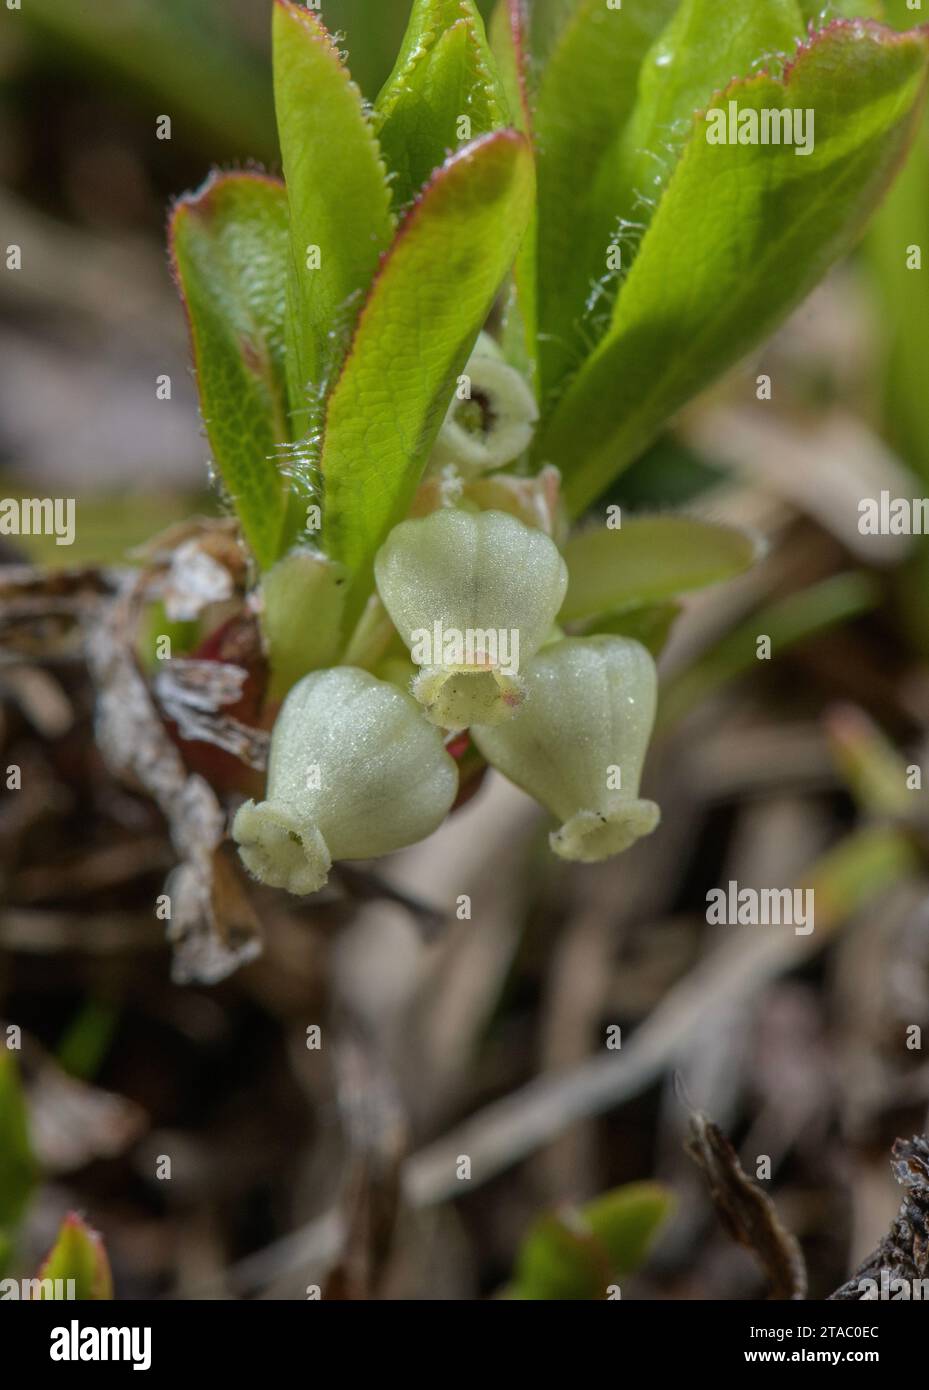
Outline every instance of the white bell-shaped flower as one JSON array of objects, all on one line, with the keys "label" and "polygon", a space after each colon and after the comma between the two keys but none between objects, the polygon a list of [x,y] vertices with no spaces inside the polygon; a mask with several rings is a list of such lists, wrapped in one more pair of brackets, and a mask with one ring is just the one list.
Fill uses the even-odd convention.
[{"label": "white bell-shaped flower", "polygon": [[511,463],[529,447],[538,418],[538,408],[533,392],[519,372],[505,362],[497,346],[487,334],[482,334],[456,387],[456,391],[430,458],[430,472],[438,472],[452,464],[464,478],[471,478]]},{"label": "white bell-shaped flower", "polygon": [[523,699],[524,684],[519,671],[549,636],[567,586],[567,569],[556,546],[548,536],[501,511],[475,512],[446,508],[421,519],[405,521],[393,529],[376,557],[375,572],[380,597],[420,671],[411,688],[433,722],[448,729],[464,728],[473,723],[492,724],[508,718]]},{"label": "white bell-shaped flower", "polygon": [[511,720],[499,727],[473,727],[470,736],[488,762],[529,793],[563,822],[549,837],[553,851],[564,859],[592,862],[611,857],[654,830],[660,818],[659,806],[638,796],[641,772],[655,716],[657,684],[655,665],[647,649],[634,640],[619,636],[598,636],[587,638],[568,638],[544,649],[526,668],[527,699]]},{"label": "white bell-shaped flower", "polygon": [[324,885],[333,861],[374,858],[417,842],[438,827],[456,799],[458,781],[456,765],[446,751],[440,733],[426,721],[414,700],[402,690],[353,667],[337,667],[307,675],[290,690],[273,728],[265,801],[243,803],[234,819],[232,833],[247,869],[263,883],[299,894],[313,893]]}]

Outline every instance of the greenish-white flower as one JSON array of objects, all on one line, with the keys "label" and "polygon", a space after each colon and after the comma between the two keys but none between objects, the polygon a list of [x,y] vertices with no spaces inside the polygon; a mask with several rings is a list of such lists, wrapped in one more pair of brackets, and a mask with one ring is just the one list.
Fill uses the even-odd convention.
[{"label": "greenish-white flower", "polygon": [[533,392],[520,373],[506,363],[492,339],[482,333],[461,378],[430,458],[430,471],[438,472],[452,464],[464,478],[471,478],[511,463],[529,447],[538,418],[538,408]]},{"label": "greenish-white flower", "polygon": [[247,869],[263,883],[299,894],[313,893],[324,885],[333,861],[375,858],[419,841],[438,827],[455,801],[458,783],[456,764],[446,751],[440,733],[426,721],[414,700],[403,691],[353,667],[337,667],[307,675],[293,687],[283,704],[273,729],[265,801],[247,801],[237,812],[231,829]]},{"label": "greenish-white flower", "polygon": [[561,827],[550,835],[551,847],[561,858],[591,862],[615,855],[655,829],[661,814],[655,802],[638,798],[639,782],[655,715],[657,684],[655,666],[649,651],[634,640],[618,636],[598,636],[587,638],[568,638],[544,649],[526,668],[527,699],[510,721],[498,727],[472,727],[471,737],[486,759],[560,819]]},{"label": "greenish-white flower", "polygon": [[419,669],[412,691],[436,725],[454,730],[474,723],[493,724],[509,717],[525,695],[521,669],[549,636],[566,591],[567,569],[555,543],[546,535],[501,511],[473,512],[449,508],[395,526],[376,557],[375,571],[379,595]]}]

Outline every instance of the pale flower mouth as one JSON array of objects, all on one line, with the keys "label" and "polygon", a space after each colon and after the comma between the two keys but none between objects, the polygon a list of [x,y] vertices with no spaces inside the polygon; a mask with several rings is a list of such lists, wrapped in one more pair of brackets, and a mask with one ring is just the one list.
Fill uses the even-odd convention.
[{"label": "pale flower mouth", "polygon": [[632,846],[637,840],[653,833],[660,820],[660,808],[651,800],[632,798],[621,802],[606,812],[582,809],[549,836],[549,842],[553,852],[563,859],[579,862],[596,862],[620,853]]},{"label": "pale flower mouth", "polygon": [[525,684],[515,675],[504,672],[499,666],[488,665],[481,667],[471,665],[464,667],[424,667],[414,679],[411,689],[431,722],[445,729],[458,730],[475,725],[494,725],[503,722],[519,707],[525,696]]},{"label": "pale flower mouth", "polygon": [[531,442],[538,417],[538,408],[532,392],[518,371],[494,354],[477,348],[468,362],[467,374],[471,383],[471,393],[467,399],[453,401],[434,449],[431,464],[433,471],[452,465],[465,477],[476,477],[491,470],[504,467],[524,452]]},{"label": "pale flower mouth", "polygon": [[299,896],[316,892],[325,884],[331,865],[331,856],[322,835],[313,823],[266,801],[257,804],[250,800],[240,807],[233,823],[233,835],[238,843],[240,857],[252,876],[270,886],[284,889]]}]

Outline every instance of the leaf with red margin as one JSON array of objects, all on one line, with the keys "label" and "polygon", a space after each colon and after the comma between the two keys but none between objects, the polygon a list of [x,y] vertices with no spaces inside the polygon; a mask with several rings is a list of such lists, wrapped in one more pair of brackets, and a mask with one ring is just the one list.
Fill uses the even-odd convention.
[{"label": "leaf with red margin", "polygon": [[541,73],[535,105],[534,126],[538,163],[538,350],[542,400],[547,410],[569,372],[580,365],[590,347],[575,328],[592,284],[604,274],[607,245],[616,225],[611,206],[604,234],[600,180],[634,111],[642,60],[674,11],[678,0],[625,0],[621,9],[608,9],[605,0],[576,0]]},{"label": "leaf with red margin", "polygon": [[[74,1280],[73,1297],[78,1300],[111,1300],[113,1296],[113,1283],[109,1261],[101,1235],[90,1227],[77,1213],[71,1212],[63,1221],[54,1245],[39,1270],[37,1277],[40,1281],[62,1281],[62,1298],[70,1298],[67,1281]],[[45,1291],[40,1289],[37,1294],[39,1301],[46,1298]],[[57,1297],[53,1287],[50,1300]]]},{"label": "leaf with red margin", "polygon": [[713,103],[725,111],[731,99],[743,110],[786,107],[815,112],[813,152],[799,157],[791,145],[709,144],[707,114],[700,114],[616,303],[610,330],[578,374],[536,443],[537,459],[562,467],[567,505],[576,516],[647,446],[670,416],[768,334],[808,294],[832,263],[852,246],[897,170],[912,135],[929,63],[929,29],[902,35],[866,21],[837,21],[809,39],[780,79],[763,74],[733,82]]},{"label": "leaf with red margin", "polygon": [[258,173],[213,174],[199,191],[180,200],[174,209],[168,232],[175,277],[186,306],[203,418],[218,472],[235,508],[245,536],[261,568],[273,564],[279,553],[287,501],[285,486],[275,458],[288,436],[284,327],[288,249],[287,201],[282,183]]},{"label": "leaf with red margin", "polygon": [[[318,398],[338,368],[361,302],[376,272],[381,253],[389,246],[394,229],[386,171],[362,98],[326,28],[313,13],[286,0],[275,0],[272,27],[275,104],[289,206],[291,230],[288,287],[288,379],[297,437],[316,425],[314,414]],[[318,248],[319,263],[316,267],[311,248]]]},{"label": "leaf with red margin", "polygon": [[493,12],[489,29],[491,45],[509,107],[516,127],[528,135],[532,127],[528,33],[528,18],[525,0],[498,0]]},{"label": "leaf with red margin", "polygon": [[434,176],[403,222],[364,305],[346,363],[328,401],[322,452],[326,551],[354,572],[349,614],[356,614],[369,589],[372,557],[389,530],[406,514],[460,374],[518,248],[533,202],[533,164],[526,140],[515,131],[500,131],[474,142],[449,160]]},{"label": "leaf with red margin", "polygon": [[[619,213],[644,232],[673,171],[680,149],[691,134],[694,114],[711,103],[712,94],[735,78],[751,76],[762,64],[769,69],[778,61],[788,62],[807,33],[797,0],[754,0],[750,6],[731,6],[722,14],[717,0],[682,0],[676,12],[644,58],[639,78],[636,105],[613,158],[607,161],[595,207],[600,213],[600,264],[593,273],[602,274],[604,260],[602,248],[608,244]],[[623,268],[627,270],[635,251],[635,238],[623,245]]]},{"label": "leaf with red margin", "polygon": [[404,41],[405,60],[399,63],[377,99],[374,116],[379,140],[392,173],[391,189],[395,206],[405,207],[450,153],[461,145],[460,122],[464,114],[469,122],[466,141],[511,124],[505,93],[487,40],[482,19],[473,1],[418,0],[411,15],[408,33],[425,35],[420,43]]}]

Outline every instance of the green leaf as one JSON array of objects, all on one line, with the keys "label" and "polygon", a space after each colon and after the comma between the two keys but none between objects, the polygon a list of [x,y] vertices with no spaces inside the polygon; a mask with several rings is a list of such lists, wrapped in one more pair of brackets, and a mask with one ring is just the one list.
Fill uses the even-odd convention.
[{"label": "green leaf", "polygon": [[620,147],[619,168],[606,167],[600,196],[629,221],[646,225],[665,188],[682,146],[692,131],[694,114],[709,104],[713,93],[725,87],[734,76],[750,76],[762,59],[770,69],[772,57],[791,54],[806,32],[797,0],[753,0],[750,5],[731,5],[721,10],[717,0],[684,0],[644,59],[640,73],[637,102]]},{"label": "green leaf", "polygon": [[4,1047],[0,1051],[0,1227],[13,1227],[22,1214],[37,1178],[37,1167],[30,1143],[26,1102],[15,1054]]},{"label": "green leaf", "polygon": [[548,61],[553,50],[569,22],[580,6],[583,0],[515,0],[528,11],[528,23],[532,57],[537,64],[542,65]]},{"label": "green leaf", "polygon": [[89,1081],[96,1077],[110,1048],[120,1021],[120,1008],[107,1000],[90,996],[79,1008],[71,1020],[57,1048],[57,1059],[62,1068],[73,1076]]},{"label": "green leaf", "polygon": [[633,638],[645,646],[656,660],[664,648],[674,624],[681,611],[681,605],[672,602],[632,606],[590,621],[583,626],[583,635],[619,635]]},{"label": "green leaf", "polygon": [[[881,20],[885,18],[882,0],[800,0],[800,6],[805,22],[811,22],[817,28],[822,28],[836,18],[863,18]],[[911,16],[910,25],[914,22]]]},{"label": "green leaf", "polygon": [[921,17],[920,11],[915,11],[909,8],[907,0],[883,0],[884,19],[890,25],[899,30],[908,30],[914,27]]},{"label": "green leaf", "polygon": [[[55,1244],[40,1268],[37,1278],[42,1281],[60,1279],[65,1299],[69,1296],[67,1292],[67,1280],[74,1280],[74,1298],[78,1300],[111,1300],[113,1296],[112,1274],[102,1237],[85,1223],[77,1213],[70,1213],[62,1223]],[[45,1289],[39,1291],[38,1298],[46,1299]],[[53,1290],[47,1296],[53,1300],[55,1295]]]},{"label": "green leaf", "polygon": [[628,514],[678,511],[687,507],[700,497],[726,481],[728,474],[723,466],[710,463],[668,429],[660,433],[650,447],[607,490],[596,506],[607,507],[611,504],[620,504]]},{"label": "green leaf", "polygon": [[615,232],[618,210],[597,201],[598,175],[614,148],[633,109],[640,63],[676,6],[677,0],[625,0],[621,10],[609,10],[603,0],[580,0],[560,35],[540,82],[535,117],[539,190],[538,304],[540,372],[544,401],[552,397],[567,372],[578,367],[591,348],[580,324],[591,289],[604,274],[606,250]]},{"label": "green leaf", "polygon": [[[538,228],[537,212],[534,206],[513,270],[514,284],[510,287],[503,324],[502,345],[510,363],[532,380],[538,396],[537,328],[538,324],[536,276]],[[530,93],[531,71],[527,17],[523,0],[497,0],[490,27],[491,45],[514,124],[524,134],[531,136],[533,122]]]},{"label": "green leaf", "polygon": [[532,124],[530,92],[530,58],[526,11],[522,0],[497,0],[492,16],[489,31],[491,47],[513,124],[526,135],[530,132]]},{"label": "green leaf", "polygon": [[432,0],[413,0],[404,36],[393,68],[378,99],[379,106],[391,91],[401,85],[404,74],[410,70],[421,53],[432,48],[446,31],[461,18],[466,8],[470,13],[474,8],[469,0]]},{"label": "green leaf", "polygon": [[460,152],[439,171],[405,219],[364,306],[348,359],[328,403],[322,457],[325,505],[324,522],[327,553],[351,569],[356,583],[348,613],[355,616],[370,587],[370,563],[386,532],[405,515],[452,396],[454,386],[513,259],[531,208],[533,187],[531,155],[524,137],[510,130],[486,136]]},{"label": "green leaf", "polygon": [[362,301],[394,232],[389,191],[379,146],[363,108],[363,101],[325,27],[311,12],[283,0],[275,0],[272,31],[275,103],[290,213],[290,246],[288,286],[288,375],[296,438],[309,433],[316,427],[319,402],[341,361]]},{"label": "green leaf", "polygon": [[632,605],[658,603],[694,589],[727,580],[747,570],[759,555],[756,540],[736,528],[688,517],[664,516],[625,518],[617,529],[600,526],[578,532],[568,540],[563,553],[569,572],[569,585],[558,623],[587,619]]},{"label": "green leaf", "polygon": [[700,115],[618,299],[610,331],[570,387],[537,444],[537,457],[562,468],[568,505],[576,515],[648,444],[671,414],[768,333],[808,293],[830,265],[852,245],[882,195],[907,146],[926,73],[928,34],[899,36],[875,26],[839,21],[804,47],[783,80],[764,75],[734,82],[719,99],[724,114],[732,100],[740,111],[785,108],[815,112],[813,152],[798,156],[793,145],[709,144],[707,115]]},{"label": "green leaf", "polygon": [[883,825],[871,825],[853,832],[839,841],[803,875],[802,882],[810,886],[816,902],[816,926],[818,931],[828,933],[833,926],[864,910],[871,904],[886,902],[891,889],[903,881],[914,879],[922,873],[922,860],[911,834]]},{"label": "green leaf", "polygon": [[152,676],[160,669],[161,658],[158,653],[164,650],[163,638],[167,636],[170,641],[172,654],[180,655],[192,652],[200,641],[200,623],[196,621],[174,621],[168,618],[164,602],[157,600],[145,605],[140,616],[135,642],[135,657],[147,675]]},{"label": "green leaf", "polygon": [[635,1270],[641,1265],[659,1228],[672,1208],[671,1194],[656,1183],[638,1183],[622,1187],[599,1198],[580,1209],[568,1209],[541,1217],[529,1232],[520,1251],[511,1296],[531,1300],[588,1300],[605,1299],[610,1284]]},{"label": "green leaf", "polygon": [[915,810],[908,785],[908,761],[866,711],[856,705],[844,703],[830,707],[824,720],[830,754],[840,776],[865,817],[872,820],[919,818],[920,812]]},{"label": "green leaf", "polygon": [[0,1273],[11,1252],[16,1229],[22,1217],[31,1194],[38,1181],[38,1168],[30,1142],[26,1103],[14,1054],[5,1048],[0,1048]]},{"label": "green leaf", "polygon": [[612,1271],[619,1276],[631,1274],[641,1266],[660,1228],[673,1209],[673,1197],[667,1189],[652,1181],[625,1185],[599,1197],[583,1208],[583,1216],[587,1224],[608,1252]]},{"label": "green leaf", "polygon": [[594,1300],[604,1298],[612,1278],[607,1251],[584,1223],[579,1213],[570,1210],[562,1214],[548,1215],[539,1219],[527,1237],[520,1252],[511,1296],[524,1300]]},{"label": "green leaf", "polygon": [[340,46],[348,49],[353,78],[365,95],[373,100],[383,85],[394,63],[404,37],[407,18],[404,5],[374,3],[370,0],[324,0],[325,23],[331,33],[339,35]]},{"label": "green leaf", "polygon": [[[412,49],[408,58],[383,89],[375,108],[375,123],[381,146],[393,176],[392,189],[395,205],[402,206],[410,202],[451,151],[477,137],[508,125],[507,101],[485,35],[483,23],[471,0],[458,0],[458,18],[442,32]],[[410,25],[421,31],[427,11],[435,20],[451,8],[441,0],[426,0],[414,9]],[[462,133],[459,123],[464,116],[471,127]]]},{"label": "green leaf", "polygon": [[288,249],[286,194],[280,182],[255,173],[214,174],[198,192],[177,203],[170,225],[170,244],[176,275],[187,309],[203,417],[217,469],[259,565],[266,566],[277,558],[286,508],[286,492],[275,458],[288,437],[284,335],[286,268]]}]

